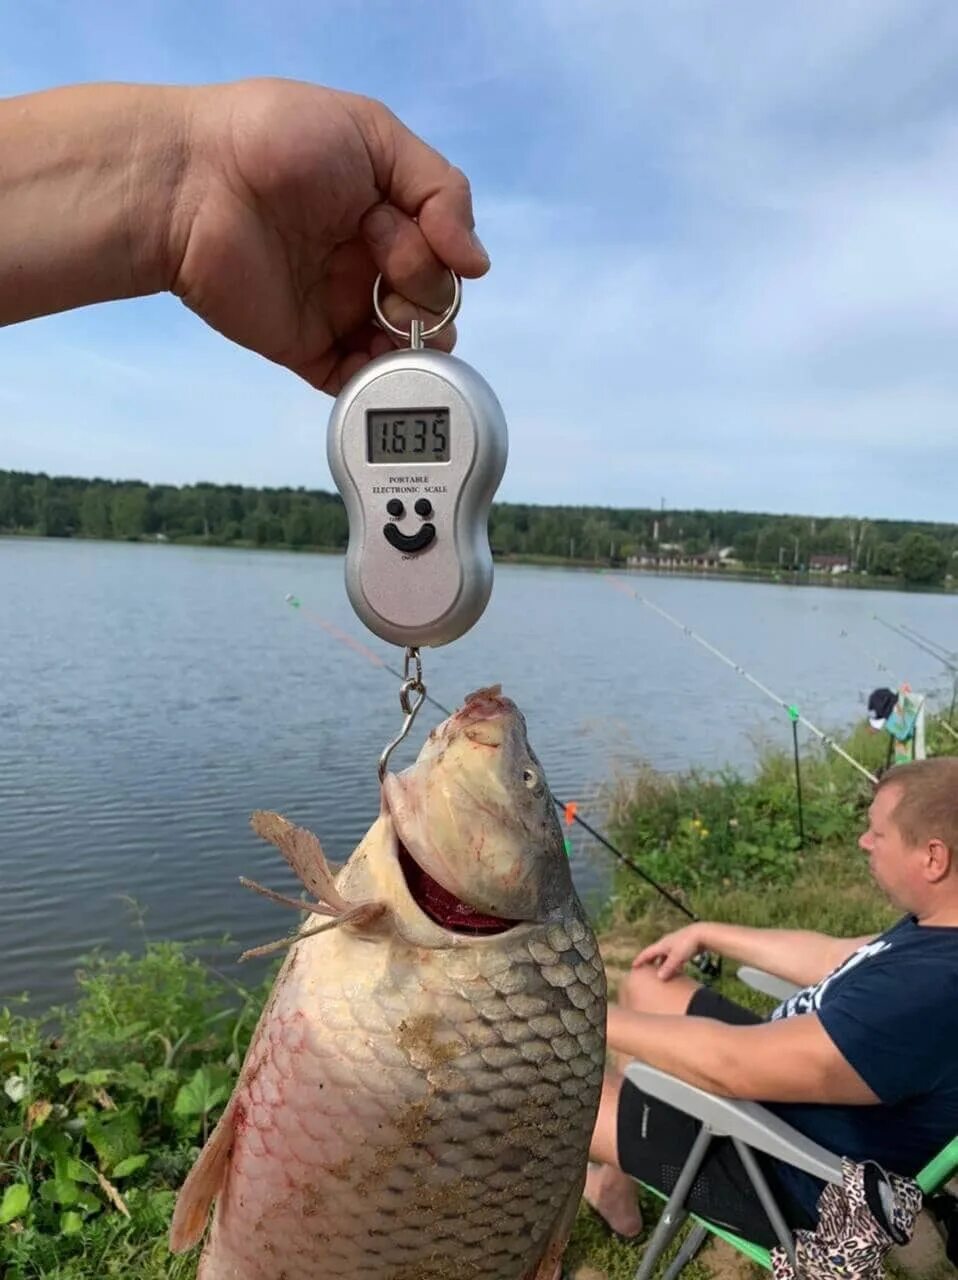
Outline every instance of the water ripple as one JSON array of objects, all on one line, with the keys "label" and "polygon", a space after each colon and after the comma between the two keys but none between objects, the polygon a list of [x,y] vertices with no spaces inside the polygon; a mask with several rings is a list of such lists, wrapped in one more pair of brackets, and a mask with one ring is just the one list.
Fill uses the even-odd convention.
[{"label": "water ripple", "polygon": [[[0,889],[1,995],[29,988],[43,1004],[67,995],[79,957],[95,946],[136,948],[143,938],[236,939],[219,959],[229,967],[242,947],[278,936],[290,925],[283,912],[240,888],[240,874],[294,891],[292,873],[248,827],[252,809],[275,808],[316,831],[334,861],[346,859],[378,812],[376,761],[400,722],[396,682],[319,625],[323,618],[395,667],[397,652],[365,634],[347,606],[339,558],[0,538]],[[500,681],[521,707],[553,790],[602,826],[601,787],[642,758],[665,769],[751,763],[756,733],[787,744],[788,721],[742,680],[595,574],[501,567],[490,607],[472,632],[453,646],[425,653],[429,692],[451,707],[473,688]],[[642,579],[642,591],[710,638],[824,727],[842,727],[859,715],[877,674],[838,634],[847,628],[916,687],[937,687],[939,672],[931,659],[871,625],[873,594],[664,579]],[[592,898],[608,884],[610,860],[583,832],[571,828],[573,873],[583,894]],[[908,619],[928,635],[949,636],[953,602],[942,596],[907,596]],[[427,705],[411,742],[396,752],[398,768],[411,761],[422,735],[441,716]],[[904,612],[904,598],[881,594],[880,609]],[[283,603],[288,591],[303,599],[299,612]]]}]

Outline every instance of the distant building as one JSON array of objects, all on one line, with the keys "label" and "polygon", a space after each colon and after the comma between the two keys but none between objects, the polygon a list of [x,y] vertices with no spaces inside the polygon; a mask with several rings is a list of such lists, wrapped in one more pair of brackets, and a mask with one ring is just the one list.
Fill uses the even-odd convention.
[{"label": "distant building", "polygon": [[813,572],[829,573],[835,575],[850,572],[851,564],[848,555],[812,555],[809,560],[809,569]]},{"label": "distant building", "polygon": [[734,564],[735,562],[723,557],[716,548],[704,553],[690,553],[683,550],[681,544],[661,544],[656,551],[645,550],[627,558],[627,567],[665,569],[690,568],[702,569],[717,568],[724,564]]}]

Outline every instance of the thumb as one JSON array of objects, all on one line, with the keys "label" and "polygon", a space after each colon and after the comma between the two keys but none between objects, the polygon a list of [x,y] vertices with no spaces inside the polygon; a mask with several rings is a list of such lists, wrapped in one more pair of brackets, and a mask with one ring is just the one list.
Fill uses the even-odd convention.
[{"label": "thumb", "polygon": [[476,233],[470,184],[464,173],[410,130],[380,102],[368,101],[361,122],[378,187],[385,199],[416,220],[425,239],[436,256],[451,269],[466,277],[479,277],[488,270],[491,261]]}]

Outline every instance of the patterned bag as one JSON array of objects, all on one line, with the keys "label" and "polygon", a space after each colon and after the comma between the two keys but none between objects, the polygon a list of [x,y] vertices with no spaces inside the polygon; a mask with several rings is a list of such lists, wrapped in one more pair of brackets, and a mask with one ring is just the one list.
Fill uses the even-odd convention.
[{"label": "patterned bag", "polygon": [[910,1240],[923,1199],[921,1190],[913,1180],[886,1171],[872,1161],[860,1163],[842,1159],[843,1184],[827,1184],[818,1201],[819,1222],[814,1230],[799,1229],[794,1232],[797,1274],[780,1245],[771,1251],[772,1267],[775,1280],[882,1280],[884,1259],[893,1246],[904,1244]]}]

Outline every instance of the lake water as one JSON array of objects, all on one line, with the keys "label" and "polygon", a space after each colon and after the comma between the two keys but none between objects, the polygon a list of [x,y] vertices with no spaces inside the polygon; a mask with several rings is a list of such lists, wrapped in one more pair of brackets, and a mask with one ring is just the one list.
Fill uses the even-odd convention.
[{"label": "lake water", "polygon": [[[136,948],[143,935],[131,899],[135,899],[150,937],[195,940],[232,935],[226,956],[284,933],[292,916],[239,887],[241,873],[287,892],[298,890],[278,855],[249,832],[248,815],[255,808],[273,808],[318,832],[331,859],[346,858],[377,812],[377,758],[399,726],[398,683],[367,655],[400,666],[402,654],[365,632],[347,604],[339,557],[141,545],[6,538],[0,549],[0,999],[28,988],[40,1005],[67,995],[79,957],[95,946]],[[472,632],[451,647],[423,654],[429,692],[449,708],[476,686],[499,681],[525,712],[532,740],[554,792],[601,826],[601,786],[642,759],[664,770],[751,764],[758,739],[790,744],[788,716],[734,672],[598,573],[499,565],[491,604]],[[915,687],[950,695],[940,664],[872,620],[875,612],[950,645],[956,629],[954,597],[711,581],[646,575],[617,577],[687,624],[823,728],[845,728],[862,715],[868,690],[887,681],[868,653]],[[611,859],[577,826],[571,832],[574,876],[586,903],[598,901],[608,883]],[[440,714],[427,704],[394,764],[407,764]]]}]

